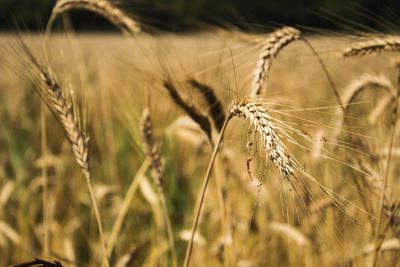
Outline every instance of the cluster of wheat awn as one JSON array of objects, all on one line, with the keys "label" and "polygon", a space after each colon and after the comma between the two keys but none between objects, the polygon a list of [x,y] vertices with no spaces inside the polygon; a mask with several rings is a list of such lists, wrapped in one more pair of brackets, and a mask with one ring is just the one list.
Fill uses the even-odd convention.
[{"label": "cluster of wheat awn", "polygon": [[[29,219],[30,210],[10,204],[16,183],[0,180],[0,243],[4,265],[26,261],[22,266],[176,266],[316,266],[398,266],[400,245],[400,224],[399,201],[396,197],[398,167],[394,163],[400,153],[396,143],[399,131],[397,125],[400,88],[400,63],[392,64],[390,71],[396,74],[398,84],[394,84],[387,75],[367,73],[352,79],[346,88],[341,89],[343,82],[332,74],[321,54],[299,29],[284,27],[264,36],[225,30],[221,38],[233,41],[227,61],[220,59],[215,65],[223,70],[206,81],[202,79],[209,66],[200,70],[184,73],[167,60],[159,66],[144,63],[149,55],[142,55],[143,64],[133,68],[129,63],[113,72],[113,77],[104,78],[103,64],[97,77],[89,67],[77,71],[78,75],[90,77],[81,80],[81,87],[95,87],[96,99],[89,114],[82,108],[84,95],[71,89],[76,80],[58,70],[49,59],[50,51],[56,48],[51,39],[57,18],[71,10],[82,9],[99,14],[124,32],[130,44],[143,41],[156,43],[154,51],[163,57],[161,37],[146,35],[137,21],[106,0],[60,0],[55,3],[41,45],[43,53],[29,46],[26,35],[18,35],[3,46],[2,62],[32,87],[60,126],[85,179],[90,200],[85,202],[86,193],[75,192],[77,180],[69,181],[72,196],[55,193],[59,180],[50,178],[72,170],[58,167],[58,158],[52,158],[48,150],[64,152],[50,147],[61,145],[48,133],[57,134],[49,126],[46,108],[40,110],[40,143],[41,157],[39,186],[43,202],[33,221],[22,224],[22,219]],[[304,42],[310,54],[304,57],[308,64],[315,59],[314,72],[322,71],[321,81],[328,84],[325,94],[336,98],[332,101],[315,107],[292,104],[308,94],[324,95],[309,87],[297,98],[276,102],[275,84],[270,82],[281,71],[279,83],[302,83],[289,75],[292,66],[279,66],[278,56],[297,40]],[[381,36],[340,48],[339,60],[358,61],[361,56],[386,52],[400,52],[400,39],[396,36]],[[169,106],[182,116],[166,126],[160,111],[166,100],[165,95],[171,100]],[[97,169],[109,170],[113,185],[119,186],[119,191],[95,181],[102,172],[92,172]],[[63,202],[62,196],[69,200],[83,198],[82,204],[71,204],[71,214],[63,213],[54,206]],[[244,47],[256,52],[255,62],[248,59],[243,63],[233,52]],[[85,205],[94,211],[97,232],[93,231],[88,212],[79,211]],[[113,87],[131,87],[127,89],[104,91],[97,80],[111,83]],[[187,147],[192,147],[189,152],[172,147],[176,138]],[[234,85],[222,82],[230,68]],[[128,171],[135,177],[127,182],[118,178]],[[200,188],[193,208],[193,198],[184,195]],[[174,184],[171,180],[174,175],[191,177]],[[20,209],[15,216],[3,214],[2,210]],[[4,177],[15,164],[0,169],[0,175]],[[144,80],[138,85],[127,84],[126,79]],[[143,43],[133,47],[142,54],[145,50]],[[243,118],[247,126],[239,125],[234,118]],[[115,166],[125,160],[129,162],[120,170]],[[7,140],[11,135],[0,135],[0,144]],[[89,133],[95,136],[95,144],[89,142]],[[288,59],[302,58],[297,52]],[[9,118],[5,108],[0,117]],[[123,148],[133,143],[130,153]],[[125,141],[129,132],[134,141]],[[108,101],[115,101],[118,105],[108,106]],[[199,180],[207,165],[201,186]],[[365,101],[370,96],[380,101]],[[38,102],[30,101],[29,106],[37,106]],[[33,230],[36,223],[40,224],[40,230]],[[190,209],[178,211],[180,205]],[[33,233],[35,237],[30,240],[26,237]],[[247,145],[243,141],[243,135],[247,136]],[[15,244],[9,249],[8,240]],[[110,125],[107,119],[117,120]],[[103,143],[97,136],[105,136]],[[366,126],[371,132],[362,132]],[[7,162],[0,156],[0,163]],[[252,81],[242,83],[248,77]],[[135,193],[140,190],[141,198]]]}]

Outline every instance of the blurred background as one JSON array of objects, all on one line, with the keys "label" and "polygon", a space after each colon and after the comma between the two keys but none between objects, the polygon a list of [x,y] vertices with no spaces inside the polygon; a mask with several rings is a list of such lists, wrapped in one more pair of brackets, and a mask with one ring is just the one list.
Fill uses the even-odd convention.
[{"label": "blurred background", "polygon": [[[369,27],[381,31],[393,30],[395,22],[400,20],[397,15],[400,8],[400,1],[395,0],[380,1],[376,0],[300,0],[263,1],[257,0],[218,0],[127,0],[112,2],[153,30],[184,31],[203,29],[207,26],[234,26],[246,30],[264,31],[260,25],[294,25],[307,27],[342,30],[350,25],[363,25],[363,30]],[[42,28],[44,23],[49,17],[54,0],[0,0],[0,30],[7,30],[15,29],[15,21],[24,23],[27,29],[36,30]],[[101,18],[89,12],[81,11],[74,11],[71,16],[75,30],[105,30],[110,31],[115,29]]]}]

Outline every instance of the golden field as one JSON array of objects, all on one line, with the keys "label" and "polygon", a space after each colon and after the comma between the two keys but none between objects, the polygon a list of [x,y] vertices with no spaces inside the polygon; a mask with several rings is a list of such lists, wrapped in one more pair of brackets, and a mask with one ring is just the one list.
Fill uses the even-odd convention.
[{"label": "golden field", "polygon": [[[400,216],[397,209],[399,162],[398,137],[393,117],[394,100],[382,108],[387,92],[377,83],[368,83],[365,90],[356,95],[343,114],[320,64],[307,46],[300,40],[285,47],[274,60],[262,94],[255,102],[262,104],[281,130],[279,137],[305,172],[293,181],[282,175],[269,159],[259,138],[245,119],[235,117],[229,122],[211,176],[192,253],[191,266],[372,266],[379,222],[384,179],[388,177],[380,232],[384,235],[376,266],[399,266],[400,235]],[[235,34],[203,33],[188,35],[140,35],[134,38],[115,35],[78,35],[67,32],[53,35],[44,43],[38,35],[22,35],[23,39],[38,58],[46,57],[66,95],[73,100],[73,108],[89,137],[89,161],[92,185],[101,216],[105,241],[109,240],[124,202],[127,210],[108,260],[111,266],[173,266],[160,196],[145,154],[141,130],[142,111],[149,106],[156,142],[159,146],[165,167],[163,190],[172,227],[178,264],[183,264],[194,215],[195,205],[212,152],[211,145],[202,131],[172,99],[163,85],[164,80],[171,80],[188,102],[207,114],[211,108],[199,92],[187,83],[187,78],[193,78],[212,87],[227,113],[234,98],[248,99],[253,71],[256,65],[260,47]],[[41,101],[31,81],[32,65],[24,59],[23,52],[14,42],[20,42],[16,36],[3,34],[0,39],[0,265],[5,266],[39,258],[59,261],[65,266],[101,266],[102,252],[95,217],[85,178],[75,160],[69,143],[58,122]],[[397,91],[397,53],[385,53],[343,59],[341,52],[356,40],[346,36],[306,36],[323,60],[342,99],[363,82],[377,78],[388,83]],[[337,124],[344,115],[343,125]]]}]

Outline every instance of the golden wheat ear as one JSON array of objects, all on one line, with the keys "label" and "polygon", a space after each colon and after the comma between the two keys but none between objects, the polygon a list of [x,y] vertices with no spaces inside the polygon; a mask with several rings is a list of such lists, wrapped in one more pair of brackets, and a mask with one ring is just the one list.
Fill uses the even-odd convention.
[{"label": "golden wheat ear", "polygon": [[75,159],[86,179],[98,227],[103,256],[103,264],[109,266],[108,260],[106,256],[105,244],[104,240],[103,231],[99,209],[98,209],[91,183],[91,173],[89,167],[89,150],[88,143],[89,137],[80,123],[80,119],[75,111],[72,101],[67,97],[63,91],[63,87],[50,67],[49,63],[45,58],[41,59],[35,56],[20,35],[19,39],[14,42],[15,46],[9,49],[14,53],[15,60],[26,66],[29,74],[20,74],[23,78],[27,79],[33,83],[35,90],[39,95],[41,99],[48,107],[59,123],[64,132],[67,139],[71,145]]},{"label": "golden wheat ear", "polygon": [[358,42],[351,45],[343,50],[342,55],[343,57],[347,57],[360,56],[383,52],[400,52],[400,37],[396,36],[386,36],[381,38],[375,38],[370,40]]},{"label": "golden wheat ear", "polygon": [[106,0],[58,0],[55,5],[52,11],[51,16],[47,24],[46,33],[50,32],[53,24],[57,17],[63,13],[75,9],[81,9],[90,11],[98,14],[102,16],[108,20],[122,31],[129,34],[133,35],[137,34],[141,32],[141,28],[139,23],[126,15],[119,9],[110,2]]},{"label": "golden wheat ear", "polygon": [[272,61],[279,53],[283,48],[292,42],[299,39],[301,35],[300,31],[294,28],[290,27],[284,27],[270,34],[270,35],[264,42],[260,52],[256,67],[253,72],[253,78],[251,87],[250,92],[250,96],[254,97],[261,94],[264,84],[268,76],[269,71],[272,65]]}]

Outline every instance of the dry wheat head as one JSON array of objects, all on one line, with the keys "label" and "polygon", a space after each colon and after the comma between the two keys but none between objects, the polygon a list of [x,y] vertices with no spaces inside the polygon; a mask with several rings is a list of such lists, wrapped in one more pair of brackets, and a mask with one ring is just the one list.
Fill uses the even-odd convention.
[{"label": "dry wheat head", "polygon": [[287,45],[293,41],[299,39],[301,34],[299,30],[291,27],[285,27],[270,34],[270,35],[265,41],[261,49],[257,63],[255,69],[253,73],[253,77],[250,94],[252,97],[256,96],[260,94],[264,83],[267,77],[272,64],[272,59],[276,57],[281,50]]},{"label": "dry wheat head", "polygon": [[239,99],[234,101],[230,109],[230,116],[235,116],[242,117],[248,120],[250,124],[259,134],[263,145],[268,157],[278,169],[283,176],[287,178],[293,176],[294,172],[295,162],[289,153],[287,148],[276,133],[275,127],[271,120],[270,116],[267,112],[261,105],[241,99]]},{"label": "dry wheat head", "polygon": [[400,37],[396,36],[386,36],[388,37],[377,38],[352,44],[351,46],[344,49],[342,53],[343,57],[361,56],[370,54],[374,53],[385,52],[396,52],[400,51]]}]

